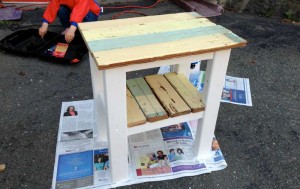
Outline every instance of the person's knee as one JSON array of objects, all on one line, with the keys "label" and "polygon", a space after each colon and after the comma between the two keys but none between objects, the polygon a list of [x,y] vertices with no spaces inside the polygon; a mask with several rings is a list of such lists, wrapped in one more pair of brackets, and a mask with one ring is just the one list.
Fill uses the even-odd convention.
[{"label": "person's knee", "polygon": [[65,15],[69,13],[70,12],[69,8],[63,5],[60,5],[60,7],[58,11],[58,15]]},{"label": "person's knee", "polygon": [[83,22],[87,22],[96,21],[98,20],[97,16],[91,12],[89,12],[85,17],[83,21]]},{"label": "person's knee", "polygon": [[71,10],[67,7],[63,5],[61,5],[58,11],[57,15],[61,23],[64,27],[69,27],[70,23],[69,24],[70,13],[71,15]]}]

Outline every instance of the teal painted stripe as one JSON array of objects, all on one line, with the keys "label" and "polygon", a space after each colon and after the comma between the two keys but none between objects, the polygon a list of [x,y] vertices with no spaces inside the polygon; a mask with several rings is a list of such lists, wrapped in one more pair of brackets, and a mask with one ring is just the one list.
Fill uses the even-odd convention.
[{"label": "teal painted stripe", "polygon": [[235,34],[231,32],[229,33],[224,34],[224,35],[233,41],[239,43],[245,43],[246,41],[242,38],[241,38]]},{"label": "teal painted stripe", "polygon": [[156,98],[154,98],[151,100],[149,99],[149,95],[150,96],[154,97],[154,94],[150,88],[148,84],[143,77],[139,77],[141,78],[136,78],[135,80],[137,83],[142,89],[145,96],[150,103],[151,101],[151,105],[154,110],[155,110],[157,115],[159,116],[163,116],[167,114]]},{"label": "teal painted stripe", "polygon": [[92,52],[99,51],[109,50],[121,48],[126,48],[130,47],[147,45],[167,42],[194,37],[213,35],[216,34],[230,32],[230,31],[223,27],[218,25],[213,26],[201,27],[189,29],[172,31],[166,32],[156,33],[141,35],[123,37],[108,39],[89,41],[88,44],[89,47]]},{"label": "teal painted stripe", "polygon": [[[139,77],[141,78],[130,79],[126,81],[128,87],[132,94],[134,98],[141,96],[144,96],[147,100],[147,102],[148,104],[140,104],[141,102],[137,100],[136,100],[143,112],[146,117],[149,118],[160,116],[164,116],[167,114],[156,98],[153,99],[156,101],[150,100],[148,99],[148,95],[149,97],[150,95],[154,97],[154,94],[144,79],[145,78]],[[147,105],[147,108],[151,109],[152,112],[156,112],[150,114],[146,111],[145,106]],[[161,107],[157,109],[156,106],[160,106]]]}]

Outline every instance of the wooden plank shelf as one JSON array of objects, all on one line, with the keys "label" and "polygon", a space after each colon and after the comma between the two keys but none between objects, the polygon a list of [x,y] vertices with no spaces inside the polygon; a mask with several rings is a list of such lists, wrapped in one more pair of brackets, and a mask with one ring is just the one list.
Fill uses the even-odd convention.
[{"label": "wooden plank shelf", "polygon": [[148,83],[160,102],[168,113],[170,117],[175,117],[180,115],[187,114],[191,112],[191,110],[189,107],[180,96],[167,80],[163,75],[152,75],[150,76],[146,76],[145,78],[147,82]]},{"label": "wooden plank shelf", "polygon": [[151,122],[153,123],[148,122],[142,125],[140,125],[133,127],[127,128],[128,134],[129,135],[137,134],[138,133],[150,131],[156,129],[157,129],[171,125],[177,124],[179,123],[186,122],[194,120],[203,118],[204,111],[200,111],[202,112],[191,113],[179,116],[166,119],[155,122]]},{"label": "wooden plank shelf", "polygon": [[143,78],[135,78],[137,79],[133,79],[127,80],[127,86],[138,104],[149,122],[153,122],[164,119],[168,118],[168,116],[166,112],[160,104],[158,100],[155,96],[146,82]]},{"label": "wooden plank shelf", "polygon": [[[175,117],[170,117],[166,119],[161,120],[154,122],[146,122],[146,123],[142,121],[138,124],[127,126],[127,134],[130,135],[137,134],[143,132],[151,131],[152,130],[157,129],[168,126],[184,122],[186,122],[203,118],[204,112],[205,111],[199,111],[201,112],[191,113]],[[103,109],[105,108],[103,103],[101,103],[97,105],[99,106]],[[128,92],[131,92],[128,90],[127,88]]]},{"label": "wooden plank shelf", "polygon": [[[127,96],[132,93],[129,99],[127,97],[127,123],[128,127],[135,126],[142,127],[139,129],[130,129],[133,133],[144,130],[150,130],[174,124],[193,119],[199,119],[202,114],[195,114],[196,112],[200,112],[204,110],[204,105],[202,102],[202,96],[199,92],[189,81],[184,75],[171,72],[164,75],[155,75],[145,76],[146,80],[143,78],[128,79],[126,83],[129,89],[127,92]],[[148,122],[152,122],[152,124],[144,122],[143,116],[141,117],[140,113],[144,114]],[[137,103],[129,103],[128,100],[136,102]],[[171,118],[180,117],[176,119],[171,119]],[[160,121],[166,119],[168,121]],[[195,113],[193,115],[189,112]]]}]

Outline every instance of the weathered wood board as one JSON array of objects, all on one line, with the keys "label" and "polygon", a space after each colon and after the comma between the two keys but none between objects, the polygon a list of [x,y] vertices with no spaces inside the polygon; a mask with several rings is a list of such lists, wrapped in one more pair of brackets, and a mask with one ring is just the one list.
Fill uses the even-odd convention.
[{"label": "weathered wood board", "polygon": [[146,123],[146,118],[143,113],[136,101],[129,90],[127,89],[126,88],[127,104],[127,126],[130,127],[143,124]]},{"label": "weathered wood board", "polygon": [[146,76],[145,78],[147,82],[165,109],[168,113],[170,117],[173,117],[190,113],[192,111],[189,107],[179,95],[167,80],[163,75],[153,75],[149,76]]},{"label": "weathered wood board", "polygon": [[112,21],[102,21],[87,23],[79,23],[79,29],[87,46],[99,69],[108,69],[116,67],[127,66],[131,64],[137,64],[168,59],[200,54],[239,47],[246,45],[246,41],[225,28],[212,22],[198,14],[193,12],[183,13],[159,15],[135,18],[121,19]]},{"label": "weathered wood board", "polygon": [[182,98],[188,105],[191,108],[192,112],[198,112],[203,111],[205,107],[202,101],[202,96],[199,92],[189,81],[186,77],[186,76],[182,74],[178,74],[173,72],[165,74],[164,75],[169,82],[174,88]]},{"label": "weathered wood board", "polygon": [[161,105],[155,97],[154,94],[144,79],[145,78],[135,78],[137,79],[133,79],[127,80],[127,86],[135,99],[149,122],[153,122],[164,119],[168,118],[168,115]]}]

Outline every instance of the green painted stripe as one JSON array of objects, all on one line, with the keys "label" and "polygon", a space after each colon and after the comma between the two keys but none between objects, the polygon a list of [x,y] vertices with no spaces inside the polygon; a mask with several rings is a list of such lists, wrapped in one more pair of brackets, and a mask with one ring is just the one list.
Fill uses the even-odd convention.
[{"label": "green painted stripe", "polygon": [[[145,96],[143,91],[142,89],[136,81],[136,79],[131,79],[126,81],[127,85],[133,96],[136,100],[136,101],[139,105],[141,109],[146,117],[147,118],[149,118],[157,116],[157,114],[156,112],[151,105],[151,104]],[[136,98],[139,97],[144,97],[143,99],[143,103],[141,103],[141,101]]]},{"label": "green painted stripe", "polygon": [[138,85],[139,85],[143,92],[146,97],[151,104],[152,107],[156,112],[158,116],[163,116],[167,114],[156,98],[154,94],[147,83],[143,77],[140,77],[135,79]]},{"label": "green painted stripe", "polygon": [[145,96],[150,95],[154,95],[154,94],[143,77],[138,77],[140,78],[135,78],[136,83],[139,85],[143,92]]},{"label": "green painted stripe", "polygon": [[223,27],[218,25],[213,25],[215,26],[208,26],[189,29],[172,31],[156,33],[149,34],[124,37],[115,38],[99,40],[89,41],[88,44],[89,47],[92,52],[109,50],[121,48],[126,48],[130,47],[147,45],[152,44],[168,42],[183,39],[194,37],[205,36],[223,33],[227,33],[230,32],[230,31]]},{"label": "green painted stripe", "polygon": [[137,100],[136,100],[143,112],[147,118],[151,118],[154,117],[167,115],[163,108],[155,97],[154,94],[143,77],[139,77],[141,78],[130,79],[126,81],[128,87],[132,94],[135,99],[140,96],[143,96],[146,101],[143,103],[148,103],[146,104],[142,104],[141,101]]},{"label": "green painted stripe", "polygon": [[140,87],[139,86],[135,79],[130,79],[126,81],[126,83],[129,89],[134,97],[137,96],[144,96],[144,94]]},{"label": "green painted stripe", "polygon": [[233,41],[237,43],[245,43],[246,41],[242,38],[231,32],[225,34],[224,35]]}]

